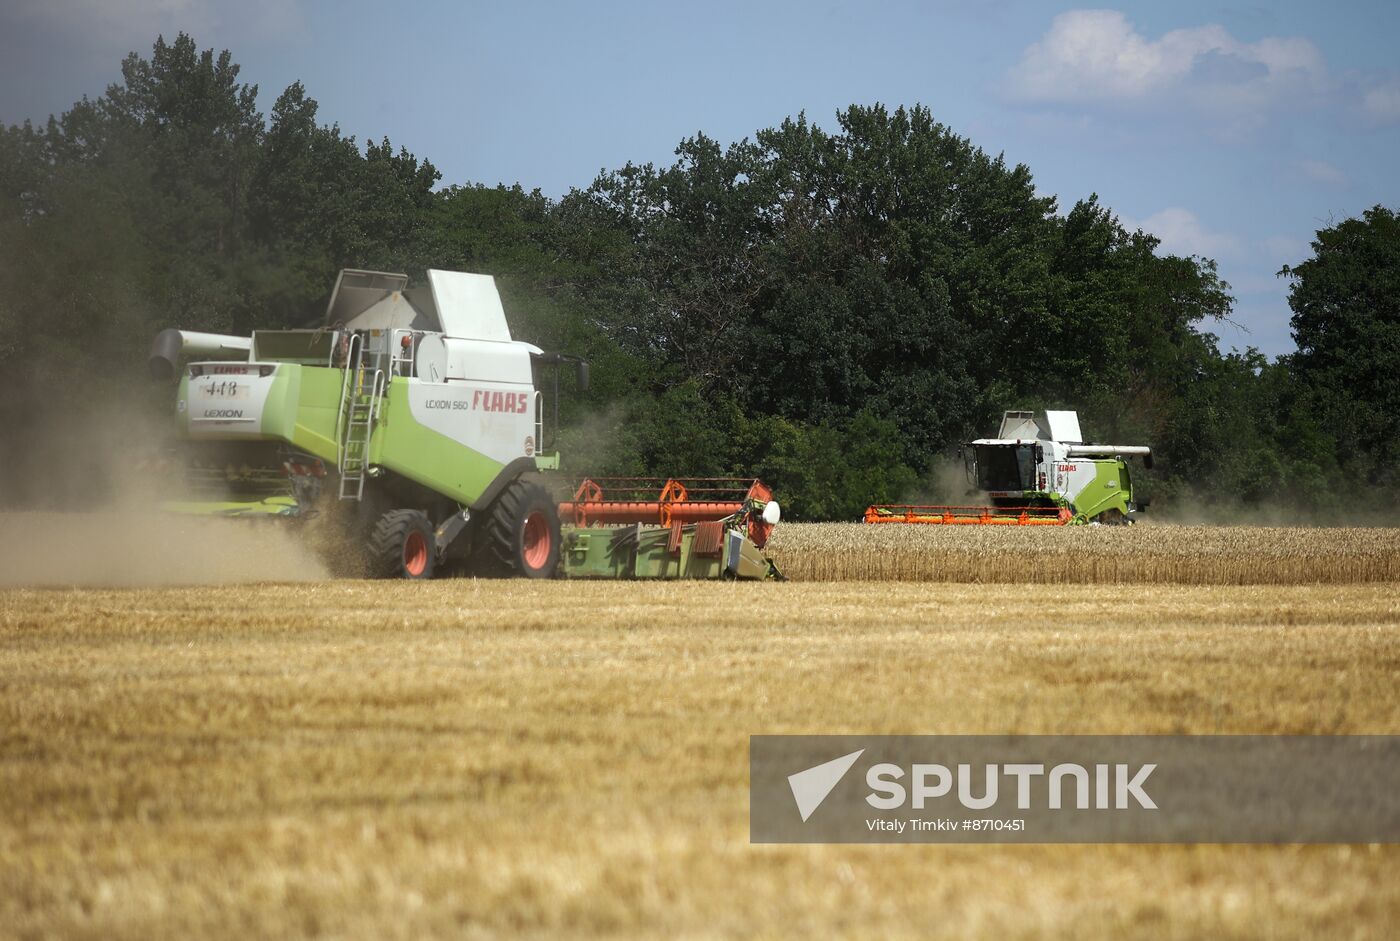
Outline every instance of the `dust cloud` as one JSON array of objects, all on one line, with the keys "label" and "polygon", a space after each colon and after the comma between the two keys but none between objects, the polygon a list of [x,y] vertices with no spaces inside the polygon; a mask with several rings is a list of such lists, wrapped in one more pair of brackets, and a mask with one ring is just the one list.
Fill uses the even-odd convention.
[{"label": "dust cloud", "polygon": [[942,456],[935,459],[918,485],[903,495],[902,502],[908,504],[942,506],[979,505],[986,502],[986,498],[969,481],[966,465],[961,457]]},{"label": "dust cloud", "polygon": [[1326,528],[1333,527],[1400,527],[1400,513],[1393,509],[1362,504],[1319,508],[1305,500],[1291,499],[1285,494],[1265,503],[1248,503],[1177,485],[1168,490],[1155,493],[1151,504],[1141,521],[1163,524],[1207,526],[1282,527]]},{"label": "dust cloud", "polygon": [[612,403],[597,409],[582,410],[568,419],[566,425],[553,430],[554,437],[546,430],[546,450],[558,450],[565,458],[565,476],[571,478],[583,475],[604,476],[648,476],[642,466],[632,463],[619,463],[618,454],[634,455],[638,452],[632,437],[628,408],[622,403]]},{"label": "dust cloud", "polygon": [[42,435],[31,435],[5,470],[0,508],[0,587],[123,587],[302,581],[328,577],[327,568],[302,539],[301,523],[284,519],[234,519],[179,515],[161,510],[162,501],[178,497],[178,482],[158,469],[160,455],[170,446],[171,417],[159,409],[101,406],[82,414],[51,412],[45,416]]},{"label": "dust cloud", "polygon": [[0,515],[0,587],[127,587],[303,581],[328,577],[326,569],[283,520],[232,520],[162,515],[153,510],[114,509],[76,512],[16,512]]}]

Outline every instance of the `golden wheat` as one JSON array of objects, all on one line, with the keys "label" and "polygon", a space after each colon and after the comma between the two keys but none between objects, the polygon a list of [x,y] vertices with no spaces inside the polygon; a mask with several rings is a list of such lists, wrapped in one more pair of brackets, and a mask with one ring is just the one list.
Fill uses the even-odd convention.
[{"label": "golden wheat", "polygon": [[1383,733],[1400,729],[1400,595],[1392,585],[1278,587],[1062,586],[1049,593],[957,585],[491,582],[458,579],[427,583],[349,581],[150,590],[0,590],[0,936],[138,938],[334,936],[375,938],[539,936],[738,937],[1388,937],[1400,916],[1397,846],[756,846],[748,844],[747,736],[776,732],[1109,733]]},{"label": "golden wheat", "polygon": [[785,576],[802,581],[921,581],[987,583],[1143,583],[1213,585],[1285,584],[1336,584],[1400,581],[1400,528],[1308,528],[1147,525],[1132,527],[1061,527],[829,524],[780,524],[768,549]]}]

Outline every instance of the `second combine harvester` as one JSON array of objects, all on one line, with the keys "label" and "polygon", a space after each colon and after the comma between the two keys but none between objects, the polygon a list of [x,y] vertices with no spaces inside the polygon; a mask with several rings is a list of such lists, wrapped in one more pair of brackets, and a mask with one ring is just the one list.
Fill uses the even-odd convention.
[{"label": "second combine harvester", "polygon": [[451,562],[476,572],[531,577],[771,577],[777,572],[761,551],[780,513],[767,488],[758,480],[695,480],[593,479],[569,483],[562,503],[546,484],[559,466],[559,454],[542,453],[545,405],[535,377],[540,368],[554,368],[556,404],[559,368],[574,364],[580,389],[587,385],[587,364],[577,357],[546,351],[512,338],[493,277],[430,269],[425,287],[409,289],[406,275],[345,269],[339,276],[321,328],[256,331],[249,338],[166,330],[156,337],[150,360],[153,377],[178,381],[177,412],[186,494],[167,503],[169,511],[217,516],[340,517],[336,538],[318,540],[331,561],[356,560],[370,575],[424,579]]},{"label": "second combine harvester", "polygon": [[1027,411],[1005,411],[997,438],[974,440],[964,447],[969,482],[986,496],[986,506],[877,505],[867,508],[864,521],[871,524],[902,523],[937,525],[1063,525],[1089,523],[1130,524],[1145,502],[1135,499],[1127,457],[1140,457],[1151,467],[1151,449],[1145,446],[1105,445],[1084,442],[1076,412],[1048,410],[1039,414]]}]

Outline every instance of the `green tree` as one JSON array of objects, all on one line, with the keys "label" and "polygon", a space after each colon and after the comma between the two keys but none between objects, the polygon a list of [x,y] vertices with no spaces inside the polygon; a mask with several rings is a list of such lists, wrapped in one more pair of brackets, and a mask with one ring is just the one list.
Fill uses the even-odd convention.
[{"label": "green tree", "polygon": [[[1157,446],[1160,477],[1262,503],[1284,492],[1317,506],[1334,496],[1342,467],[1382,479],[1385,417],[1395,412],[1394,216],[1380,209],[1319,235],[1318,257],[1293,270],[1298,357],[1272,365],[1253,352],[1224,356],[1203,324],[1230,313],[1230,292],[1209,259],[1163,256],[1151,235],[1128,232],[1093,195],[1060,215],[1055,200],[1037,195],[1030,169],[985,152],[935,120],[926,107],[851,106],[825,131],[800,115],[727,147],[701,133],[682,141],[670,166],[628,164],[557,201],[518,186],[438,185],[436,167],[382,138],[364,145],[319,119],[317,103],[295,82],[276,99],[266,123],[230,54],[201,49],[184,33],[122,63],[120,82],[45,124],[0,129],[0,362],[20,388],[38,387],[53,368],[97,378],[99,396],[139,375],[148,338],[162,326],[236,332],[315,321],[338,268],[458,268],[496,275],[517,337],[592,359],[594,390],[565,396],[562,442],[570,469],[591,472],[764,475],[797,518],[853,518],[868,501],[904,498],[951,445],[992,427],[1002,407],[1077,407],[1095,432]],[[59,396],[6,398],[7,428],[31,422],[77,386],[61,383]],[[1330,427],[1345,429],[1346,447],[1336,448]],[[64,408],[91,401],[92,385]]]},{"label": "green tree", "polygon": [[1393,484],[1398,479],[1394,469],[1395,421],[1400,412],[1400,276],[1400,216],[1379,204],[1356,217],[1317,232],[1311,258],[1279,272],[1291,280],[1289,299],[1293,335],[1299,349],[1289,362],[1328,424],[1335,429],[1340,460],[1376,484]]},{"label": "green tree", "polygon": [[261,151],[250,205],[251,235],[258,248],[259,260],[246,275],[250,288],[250,303],[244,327],[302,325],[317,319],[337,271],[347,267],[416,272],[438,264],[433,218],[442,197],[433,189],[441,175],[429,161],[420,160],[401,147],[396,153],[388,139],[369,143],[362,152],[354,137],[344,137],[338,125],[317,125],[318,106],[298,81],[287,88],[275,102]]},{"label": "green tree", "polygon": [[649,372],[653,393],[693,380],[704,395],[724,394],[748,415],[775,415],[803,427],[837,429],[866,411],[894,422],[901,465],[923,469],[938,452],[992,423],[1000,407],[1052,405],[1081,408],[1112,429],[1163,430],[1196,367],[1218,355],[1212,337],[1197,330],[1203,320],[1228,314],[1231,298],[1209,259],[1158,257],[1156,239],[1128,231],[1093,196],[1060,218],[1053,199],[1037,196],[1029,169],[988,154],[935,121],[927,108],[854,107],[839,113],[833,134],[799,116],[726,149],[702,135],[683,141],[670,168],[629,165],[564,200],[559,209],[566,231],[585,226],[616,282],[634,287],[627,302],[598,308],[599,323],[615,343],[658,365]]}]

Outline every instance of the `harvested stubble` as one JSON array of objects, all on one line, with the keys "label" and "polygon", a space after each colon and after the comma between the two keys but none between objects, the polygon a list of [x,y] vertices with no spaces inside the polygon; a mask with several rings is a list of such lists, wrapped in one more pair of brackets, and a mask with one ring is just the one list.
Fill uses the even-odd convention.
[{"label": "harvested stubble", "polygon": [[755,733],[1384,733],[1400,729],[1400,595],[1396,585],[1260,587],[1060,586],[1048,618],[1045,592],[928,585],[524,582],[454,579],[425,583],[347,581],[133,590],[0,591],[0,938],[497,937],[1132,938],[1391,938],[1400,919],[1400,846],[752,846],[748,841],[748,736]]},{"label": "harvested stubble", "polygon": [[807,581],[920,581],[982,583],[1134,583],[1224,585],[1343,584],[1400,580],[1400,528],[1309,528],[1149,525],[1130,527],[1009,527],[833,524],[781,524],[768,548],[779,567],[791,579]]}]

